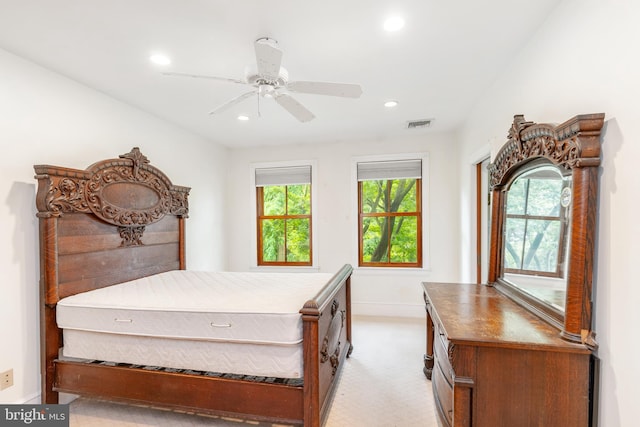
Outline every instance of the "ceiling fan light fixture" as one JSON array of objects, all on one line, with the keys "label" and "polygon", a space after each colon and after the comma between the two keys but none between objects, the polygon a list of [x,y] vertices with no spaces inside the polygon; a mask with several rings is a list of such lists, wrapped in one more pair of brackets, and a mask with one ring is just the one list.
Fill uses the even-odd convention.
[{"label": "ceiling fan light fixture", "polygon": [[275,93],[275,88],[273,85],[267,84],[260,84],[258,87],[258,94],[264,97],[270,98],[274,97]]},{"label": "ceiling fan light fixture", "polygon": [[167,56],[163,54],[157,53],[156,54],[152,54],[149,58],[149,59],[153,64],[163,66],[170,65],[171,63],[171,59]]}]

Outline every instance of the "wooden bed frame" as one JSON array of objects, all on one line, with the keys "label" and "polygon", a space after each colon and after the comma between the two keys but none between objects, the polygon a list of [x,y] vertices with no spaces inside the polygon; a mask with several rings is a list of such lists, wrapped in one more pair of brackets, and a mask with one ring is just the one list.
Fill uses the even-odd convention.
[{"label": "wooden bed frame", "polygon": [[350,264],[341,268],[316,296],[306,302],[300,311],[303,322],[303,378],[299,380],[246,377],[236,375],[89,361],[62,360],[59,355],[63,343],[62,332],[56,324],[56,304],[63,297],[167,271],[186,268],[185,247],[185,221],[188,215],[189,188],[173,185],[163,172],[152,166],[137,147],[115,159],[100,161],[82,170],[43,165],[34,165],[38,187],[36,202],[39,220],[40,256],[42,393],[42,403],[57,403],[59,391],[117,401],[158,406],[189,411],[316,426],[320,426],[326,417],[344,359],[351,353]]}]

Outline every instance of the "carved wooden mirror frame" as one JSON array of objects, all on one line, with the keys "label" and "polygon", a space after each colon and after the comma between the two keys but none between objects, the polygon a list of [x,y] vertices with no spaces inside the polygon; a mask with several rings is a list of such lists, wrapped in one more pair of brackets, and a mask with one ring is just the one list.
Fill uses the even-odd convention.
[{"label": "carved wooden mirror frame", "polygon": [[[508,135],[508,141],[500,150],[489,167],[490,183],[492,190],[492,210],[490,260],[488,282],[522,306],[558,328],[562,337],[570,341],[579,342],[592,347],[596,345],[591,327],[592,311],[592,275],[598,194],[598,168],[600,164],[600,134],[604,121],[604,114],[578,115],[560,125],[528,123],[522,115],[516,115]],[[564,313],[516,287],[503,278],[504,221],[507,185],[523,166],[540,159],[545,159],[550,163],[570,171],[572,178],[572,191],[570,209],[570,236],[566,278],[566,297]]]}]

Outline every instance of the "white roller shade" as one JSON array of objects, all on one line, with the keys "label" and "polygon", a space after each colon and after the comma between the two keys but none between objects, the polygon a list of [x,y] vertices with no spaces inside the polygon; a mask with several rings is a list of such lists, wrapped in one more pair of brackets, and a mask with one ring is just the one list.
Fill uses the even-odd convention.
[{"label": "white roller shade", "polygon": [[370,180],[393,179],[398,179],[413,178],[420,179],[422,170],[422,161],[419,159],[414,159],[410,160],[386,161],[363,162],[357,164],[357,178],[359,181]]},{"label": "white roller shade", "polygon": [[278,185],[311,184],[311,168],[310,164],[305,166],[285,167],[263,168],[255,169],[255,185],[258,187]]}]

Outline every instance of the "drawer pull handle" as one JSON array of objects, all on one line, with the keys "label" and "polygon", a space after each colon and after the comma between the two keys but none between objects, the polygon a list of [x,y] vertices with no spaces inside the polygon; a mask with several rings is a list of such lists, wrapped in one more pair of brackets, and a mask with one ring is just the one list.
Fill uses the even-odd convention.
[{"label": "drawer pull handle", "polygon": [[210,325],[215,328],[228,328],[232,326],[230,323],[224,323],[220,324],[220,323],[211,322]]}]

